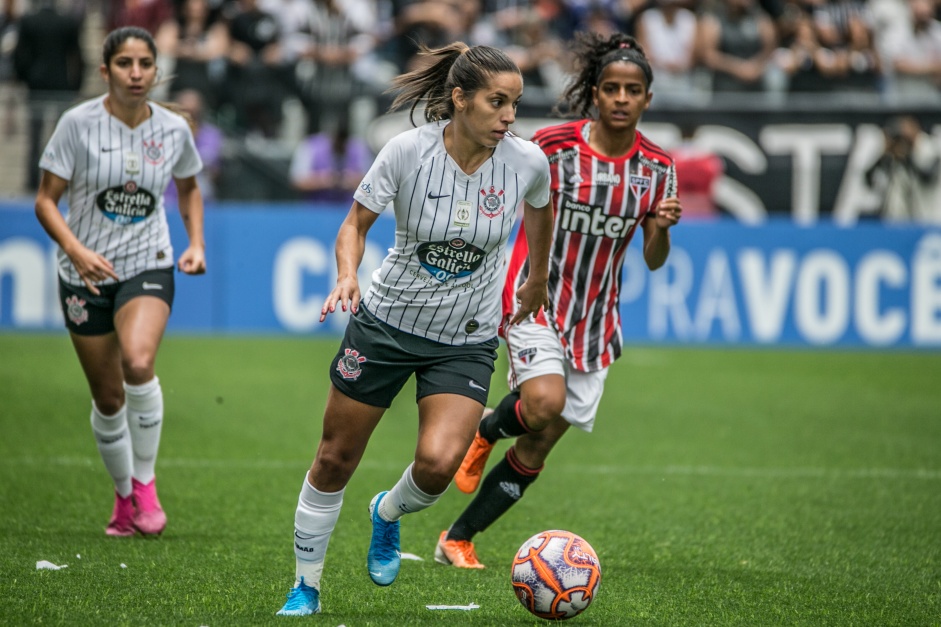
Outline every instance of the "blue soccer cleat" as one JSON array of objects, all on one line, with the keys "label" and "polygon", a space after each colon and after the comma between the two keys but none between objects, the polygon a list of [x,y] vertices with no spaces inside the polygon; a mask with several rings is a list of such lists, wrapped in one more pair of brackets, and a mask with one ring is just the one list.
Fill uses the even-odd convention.
[{"label": "blue soccer cleat", "polygon": [[370,544],[367,556],[367,565],[370,577],[375,584],[382,586],[387,586],[393,583],[398,574],[401,562],[400,553],[400,526],[399,521],[387,522],[379,515],[378,507],[381,500],[388,493],[384,491],[375,496],[370,503],[369,510],[373,528]]},{"label": "blue soccer cleat", "polygon": [[315,588],[306,585],[302,576],[300,583],[289,591],[287,595],[287,600],[282,608],[275,614],[285,616],[303,616],[321,613],[321,608],[319,597],[319,591]]}]

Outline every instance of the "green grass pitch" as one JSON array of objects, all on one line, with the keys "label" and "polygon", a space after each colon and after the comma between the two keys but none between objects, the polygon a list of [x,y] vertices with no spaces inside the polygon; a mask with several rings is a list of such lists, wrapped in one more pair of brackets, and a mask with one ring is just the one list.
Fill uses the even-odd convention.
[{"label": "green grass pitch", "polygon": [[[402,549],[425,559],[405,562],[394,586],[377,588],[364,570],[369,528],[366,507],[374,493],[392,486],[412,457],[417,429],[413,386],[408,386],[381,423],[347,491],[338,527],[331,541],[323,584],[324,615],[300,619],[275,617],[293,578],[292,525],[297,493],[318,441],[329,362],[338,342],[299,338],[167,337],[157,363],[167,406],[157,482],[170,524],[160,539],[112,539],[103,534],[113,495],[90,434],[88,392],[67,336],[0,334],[0,624],[123,625],[395,625],[541,625],[515,600],[509,581],[509,560],[522,541],[542,529],[564,528],[584,536],[599,554],[603,575],[598,599],[572,625],[941,625],[941,353],[859,352],[630,347],[611,370],[594,434],[571,432],[522,501],[476,541],[486,570],[469,572],[438,566],[431,559],[436,538],[470,499],[452,487],[436,506],[402,520]],[[502,352],[490,400],[506,393]],[[426,604],[471,605],[476,611],[428,611]],[[61,571],[36,570],[39,559],[69,566]]]}]

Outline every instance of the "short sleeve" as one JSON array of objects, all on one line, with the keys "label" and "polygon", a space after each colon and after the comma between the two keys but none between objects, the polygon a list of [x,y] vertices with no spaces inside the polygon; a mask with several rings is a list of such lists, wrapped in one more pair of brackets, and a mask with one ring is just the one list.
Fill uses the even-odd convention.
[{"label": "short sleeve", "polygon": [[65,115],[60,118],[50,139],[40,159],[39,167],[65,180],[71,180],[74,171],[78,141],[78,129],[74,119],[71,115]]},{"label": "short sleeve", "polygon": [[533,174],[533,178],[524,197],[527,203],[533,207],[538,208],[544,207],[549,204],[550,194],[550,187],[551,179],[549,165],[547,158],[541,149],[535,144],[530,145],[535,149],[532,158],[534,162]]},{"label": "short sleeve", "polygon": [[409,159],[404,138],[400,135],[391,140],[382,148],[357,189],[354,193],[354,199],[376,213],[382,213],[385,209],[394,199],[398,191],[403,165],[409,162],[414,162],[414,157]]},{"label": "short sleeve", "polygon": [[172,172],[173,176],[180,179],[191,177],[196,175],[202,170],[203,164],[195,144],[195,140],[188,127],[182,129],[183,140],[181,144],[179,157],[174,165]]}]

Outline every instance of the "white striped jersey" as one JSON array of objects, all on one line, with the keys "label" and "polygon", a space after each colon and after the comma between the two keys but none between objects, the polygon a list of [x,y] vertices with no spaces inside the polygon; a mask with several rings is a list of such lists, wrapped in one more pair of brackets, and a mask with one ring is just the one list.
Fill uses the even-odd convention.
[{"label": "white striped jersey", "polygon": [[[608,367],[621,353],[622,343],[619,294],[623,261],[627,247],[638,226],[655,211],[661,199],[677,195],[674,159],[638,131],[632,148],[623,157],[611,158],[598,154],[588,145],[587,120],[579,120],[539,130],[533,138],[546,154],[550,163],[554,222],[548,287],[551,312],[538,314],[537,322],[551,326],[557,331],[567,359],[576,370],[588,372]],[[504,316],[515,313],[515,292],[528,276],[528,251],[524,222],[515,241],[503,295]]]},{"label": "white striped jersey", "polygon": [[520,203],[525,200],[535,208],[545,207],[549,200],[549,171],[546,156],[534,143],[509,134],[498,143],[491,157],[472,174],[465,174],[446,152],[442,135],[447,122],[433,122],[397,135],[382,149],[353,197],[369,209],[380,214],[391,202],[396,222],[395,244],[373,275],[371,284],[362,301],[367,310],[387,324],[405,332],[450,345],[476,344],[496,337],[500,316],[500,294],[504,281],[506,242],[512,231]]},{"label": "white striped jersey", "polygon": [[[120,280],[124,281],[147,270],[173,267],[173,254],[163,202],[164,192],[172,177],[183,178],[195,175],[203,168],[191,131],[182,117],[152,102],[148,103],[152,112],[151,117],[132,129],[110,114],[104,106],[104,95],[72,107],[62,115],[40,160],[39,167],[69,181],[67,223],[73,233],[86,246],[111,262]],[[82,285],[83,281],[61,248],[58,252],[59,274],[67,284]],[[114,283],[110,278],[100,284]]]}]

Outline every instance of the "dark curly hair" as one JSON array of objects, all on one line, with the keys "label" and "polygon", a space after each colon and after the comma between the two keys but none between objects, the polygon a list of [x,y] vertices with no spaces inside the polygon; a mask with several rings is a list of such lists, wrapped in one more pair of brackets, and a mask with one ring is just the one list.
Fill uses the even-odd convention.
[{"label": "dark curly hair", "polygon": [[577,32],[572,47],[577,72],[553,110],[556,114],[589,117],[593,106],[592,97],[592,88],[596,86],[605,67],[614,61],[625,61],[636,64],[645,74],[648,91],[653,81],[653,73],[643,48],[634,37],[620,33],[615,33],[606,38],[594,32]]}]

